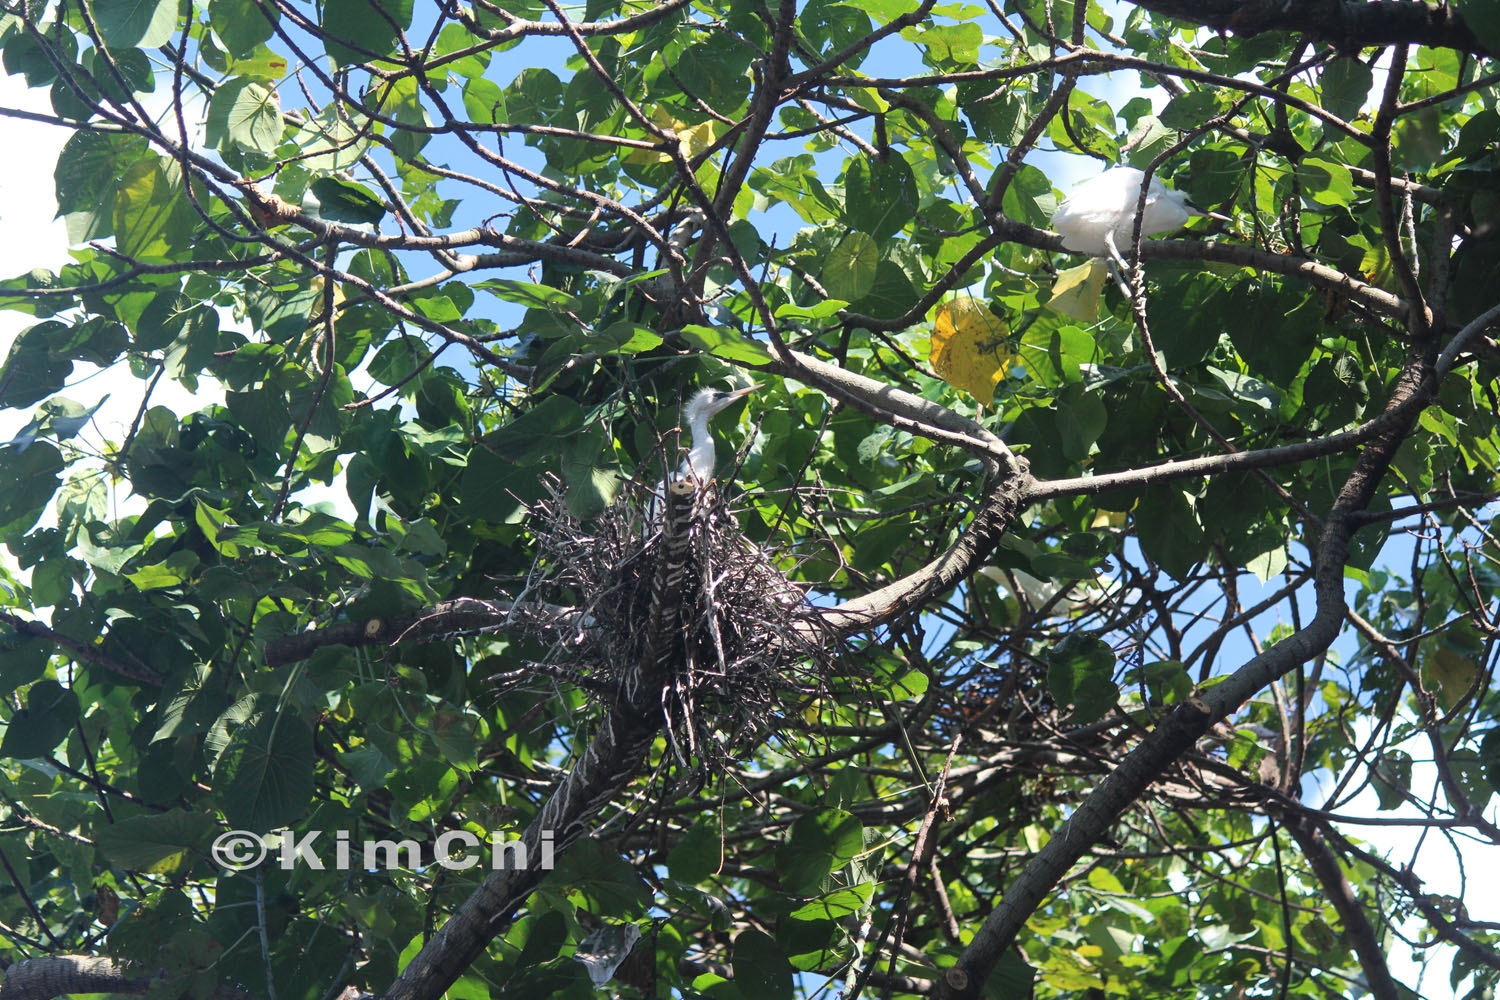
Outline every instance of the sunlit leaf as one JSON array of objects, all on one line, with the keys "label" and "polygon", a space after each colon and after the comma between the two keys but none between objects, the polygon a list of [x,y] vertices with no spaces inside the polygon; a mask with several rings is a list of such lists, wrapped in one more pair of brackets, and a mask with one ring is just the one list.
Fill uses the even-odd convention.
[{"label": "sunlit leaf", "polygon": [[96,15],[100,32],[109,46],[152,48],[166,43],[171,37],[177,22],[178,5],[176,0],[116,0],[99,6]]},{"label": "sunlit leaf", "polygon": [[1084,323],[1092,323],[1097,320],[1099,302],[1108,274],[1108,267],[1102,259],[1092,257],[1088,262],[1059,272],[1047,304],[1052,308]]},{"label": "sunlit leaf", "polygon": [[982,402],[990,402],[996,388],[1014,362],[1014,354],[1008,342],[1009,328],[983,304],[965,295],[937,305],[934,315],[930,359],[936,372],[948,383],[969,393]]}]

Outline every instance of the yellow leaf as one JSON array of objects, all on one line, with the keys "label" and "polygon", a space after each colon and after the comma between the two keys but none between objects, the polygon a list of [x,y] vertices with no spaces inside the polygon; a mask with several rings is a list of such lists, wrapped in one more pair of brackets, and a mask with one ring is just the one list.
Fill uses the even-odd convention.
[{"label": "yellow leaf", "polygon": [[1099,302],[1107,275],[1107,266],[1101,258],[1094,258],[1084,264],[1059,272],[1047,304],[1051,308],[1082,322],[1092,323],[1097,320]]},{"label": "yellow leaf", "polygon": [[[309,317],[315,317],[321,314],[323,301],[322,292],[324,280],[320,275],[311,279],[310,286],[317,295],[309,309]],[[336,316],[344,306],[347,297],[341,284],[335,284],[333,298],[333,307]]]},{"label": "yellow leaf", "polygon": [[710,120],[691,127],[678,127],[676,131],[682,144],[684,154],[690,159],[706,151],[716,140],[716,129],[718,122]]},{"label": "yellow leaf", "polygon": [[1094,518],[1089,528],[1112,527],[1123,527],[1127,519],[1127,512],[1103,511],[1096,511]]},{"label": "yellow leaf", "polygon": [[[693,127],[675,118],[663,108],[657,107],[650,113],[653,123],[674,133],[681,145],[683,154],[690,159],[708,149],[718,139],[719,122],[710,120]],[[672,158],[669,154],[643,149],[634,149],[623,157],[626,162],[637,165],[652,165],[672,162]]]},{"label": "yellow leaf", "polygon": [[982,304],[967,296],[938,304],[935,312],[930,359],[938,375],[951,385],[968,392],[984,403],[992,401],[995,389],[1016,358],[1007,341],[1008,326]]},{"label": "yellow leaf", "polygon": [[1370,284],[1388,291],[1398,291],[1399,288],[1389,251],[1383,244],[1378,244],[1365,252],[1358,271]]}]

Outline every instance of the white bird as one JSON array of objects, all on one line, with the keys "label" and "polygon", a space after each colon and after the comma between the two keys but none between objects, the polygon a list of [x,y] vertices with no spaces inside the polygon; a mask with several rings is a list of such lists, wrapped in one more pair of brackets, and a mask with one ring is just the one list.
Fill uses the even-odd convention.
[{"label": "white bird", "polygon": [[727,391],[710,388],[702,388],[690,398],[683,412],[688,431],[690,444],[686,455],[674,478],[692,480],[700,486],[712,480],[716,467],[716,447],[708,425],[711,418],[756,389],[756,384],[734,391]]},{"label": "white bird", "polygon": [[[1076,187],[1057,209],[1052,218],[1052,225],[1063,237],[1062,244],[1068,250],[1098,257],[1110,257],[1112,241],[1117,254],[1130,245],[1144,173],[1130,166],[1109,169]],[[1202,210],[1191,203],[1185,194],[1168,188],[1153,174],[1148,187],[1143,216],[1142,237],[1181,228],[1191,216],[1203,215],[1229,222],[1224,216]]]},{"label": "white bird", "polygon": [[717,463],[715,443],[708,426],[711,418],[759,387],[753,384],[740,390],[726,391],[706,387],[695,393],[683,409],[690,444],[685,457],[675,473],[668,474],[654,491],[648,503],[646,519],[642,527],[648,535],[659,529],[664,512],[667,491],[678,497],[691,496],[695,490],[708,484],[713,478]]}]

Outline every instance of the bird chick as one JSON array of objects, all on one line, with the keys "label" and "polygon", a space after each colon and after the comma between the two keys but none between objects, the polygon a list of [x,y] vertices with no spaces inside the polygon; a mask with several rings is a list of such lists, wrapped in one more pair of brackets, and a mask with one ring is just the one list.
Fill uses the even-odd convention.
[{"label": "bird chick", "polygon": [[711,418],[758,387],[752,385],[735,391],[718,390],[710,387],[701,389],[690,398],[683,411],[690,442],[687,453],[676,474],[677,478],[691,479],[702,485],[713,478],[716,466],[716,452],[715,443],[708,426]]}]

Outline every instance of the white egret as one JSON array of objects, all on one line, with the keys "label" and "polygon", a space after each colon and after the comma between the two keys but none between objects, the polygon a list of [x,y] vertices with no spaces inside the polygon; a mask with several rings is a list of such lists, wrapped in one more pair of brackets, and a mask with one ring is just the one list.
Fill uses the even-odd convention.
[{"label": "white egret", "polygon": [[700,486],[712,480],[716,467],[716,446],[708,426],[711,418],[756,389],[756,384],[738,390],[727,391],[710,388],[702,388],[690,398],[683,411],[690,443],[686,456],[677,471],[675,478],[692,480]]},{"label": "white egret", "polygon": [[[1130,167],[1117,167],[1108,170],[1074,188],[1052,216],[1052,225],[1062,236],[1064,249],[1097,257],[1111,257],[1111,241],[1117,253],[1130,245],[1144,172]],[[1191,216],[1203,215],[1229,222],[1225,216],[1205,211],[1192,204],[1185,194],[1168,188],[1153,174],[1148,187],[1143,215],[1142,237],[1181,228]]]},{"label": "white egret", "polygon": [[650,498],[644,527],[647,533],[659,529],[665,506],[665,495],[669,491],[676,497],[690,496],[713,479],[717,463],[716,446],[708,425],[711,418],[759,387],[753,384],[739,390],[727,391],[706,387],[699,390],[690,398],[682,411],[687,430],[689,445],[686,455],[675,473],[668,474]]}]

